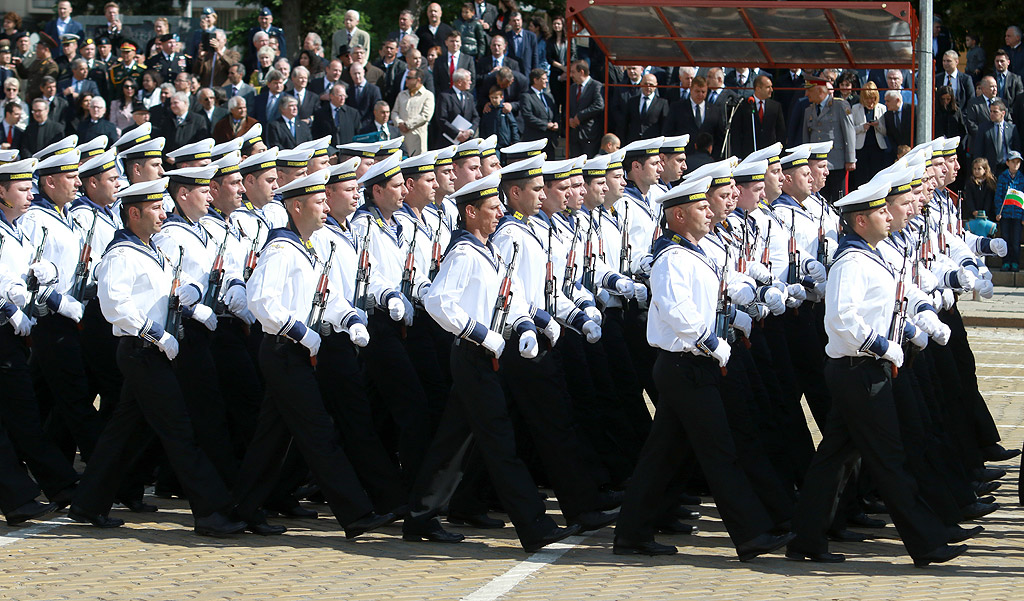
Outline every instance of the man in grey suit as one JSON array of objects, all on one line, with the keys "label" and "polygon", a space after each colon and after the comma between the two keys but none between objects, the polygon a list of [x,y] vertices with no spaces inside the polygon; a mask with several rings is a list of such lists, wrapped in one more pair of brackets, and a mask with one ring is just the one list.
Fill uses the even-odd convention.
[{"label": "man in grey suit", "polygon": [[971,155],[976,158],[983,157],[987,159],[993,172],[998,174],[1007,168],[1005,164],[1010,151],[1022,151],[1020,135],[1015,125],[1005,120],[1007,112],[1006,106],[1002,100],[996,99],[990,105],[990,122],[981,125],[972,140],[971,147]]},{"label": "man in grey suit", "polygon": [[591,78],[588,64],[584,61],[577,61],[571,66],[570,75],[573,82],[570,92],[568,108],[569,116],[569,127],[568,142],[571,156],[586,155],[591,158],[596,154],[603,130],[604,101],[601,83]]},{"label": "man in grey suit", "polygon": [[997,95],[1007,103],[1011,105],[1018,94],[1024,93],[1024,83],[1019,75],[1009,71],[1010,61],[1009,53],[1001,49],[995,52],[994,65],[995,69],[993,75],[997,88]]},{"label": "man in grey suit", "polygon": [[989,75],[982,78],[980,84],[980,88],[981,94],[973,98],[965,105],[964,111],[964,118],[967,128],[969,137],[973,137],[977,132],[981,125],[990,121],[990,107],[992,102],[998,99],[996,92],[997,88],[994,77]]},{"label": "man in grey suit", "polygon": [[348,10],[345,14],[343,23],[344,27],[335,32],[332,37],[332,45],[328,54],[335,55],[341,46],[346,46],[351,49],[353,46],[358,45],[364,48],[369,52],[370,48],[370,35],[365,31],[358,28],[360,17],[358,11],[352,10]]},{"label": "man in grey suit", "polygon": [[821,193],[826,199],[835,200],[846,194],[846,180],[848,172],[856,169],[856,154],[855,133],[852,118],[852,110],[847,102],[831,95],[827,81],[808,77],[807,79],[815,84],[808,92],[810,103],[804,112],[803,143],[830,141],[834,142],[827,158],[829,173]]},{"label": "man in grey suit", "polygon": [[942,55],[942,69],[936,81],[937,87],[948,86],[953,90],[953,95],[962,112],[966,105],[975,95],[974,83],[971,76],[958,70],[959,54],[956,50],[949,50]]},{"label": "man in grey suit", "polygon": [[549,156],[553,156],[555,138],[559,130],[558,116],[555,112],[556,105],[552,96],[546,90],[548,83],[547,73],[542,69],[537,68],[530,72],[531,87],[521,97],[519,106],[523,128],[522,141],[529,141],[543,139],[549,140],[545,149]]}]

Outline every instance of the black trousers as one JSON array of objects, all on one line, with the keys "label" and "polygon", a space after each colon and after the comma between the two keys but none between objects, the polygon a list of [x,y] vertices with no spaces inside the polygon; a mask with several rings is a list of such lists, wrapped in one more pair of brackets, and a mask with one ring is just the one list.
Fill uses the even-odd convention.
[{"label": "black trousers", "polygon": [[673,490],[671,485],[686,480],[677,477],[681,468],[690,463],[695,455],[706,478],[733,544],[741,544],[767,532],[774,524],[757,495],[738,458],[725,408],[719,392],[720,370],[716,360],[687,354],[659,351],[654,366],[653,374],[660,391],[660,398],[650,435],[644,447],[625,496],[615,532],[616,538],[636,542],[653,541],[656,520],[677,503],[680,490]]},{"label": "black trousers", "polygon": [[788,487],[798,488],[801,484],[814,452],[814,446],[800,402],[801,390],[794,369],[787,337],[784,316],[769,315],[765,320],[763,332],[767,349],[770,354],[773,371],[779,384],[780,395],[773,398],[767,436],[773,441],[769,448],[770,456],[780,477]]},{"label": "black trousers", "polygon": [[964,385],[964,391],[973,420],[974,434],[980,447],[993,445],[999,442],[1000,438],[996,425],[978,386],[974,354],[970,346],[963,320],[956,304],[950,310],[939,316],[951,328],[951,337],[948,345],[952,352]]},{"label": "black trousers", "polygon": [[230,439],[235,457],[242,458],[254,434],[261,404],[265,393],[261,375],[248,348],[250,333],[242,320],[229,316],[220,316],[217,329],[212,333],[209,349],[214,361],[225,406],[227,423],[230,433]]},{"label": "black trousers", "polygon": [[912,557],[919,557],[945,544],[947,539],[944,525],[919,495],[917,482],[905,468],[906,459],[901,440],[889,366],[874,358],[845,358],[828,360],[825,372],[834,401],[819,445],[807,475],[796,508],[793,524],[797,537],[789,547],[805,552],[828,552],[827,530],[831,524],[838,494],[849,474],[849,468],[860,456],[886,506],[907,550]]},{"label": "black trousers", "polygon": [[377,432],[365,379],[358,361],[356,348],[345,333],[333,333],[323,338],[318,357],[317,378],[325,406],[340,434],[343,447],[358,477],[373,503],[376,512],[381,514],[393,511],[407,501],[407,489],[402,483],[398,467],[385,448]]},{"label": "black trousers", "polygon": [[117,404],[123,385],[123,378],[116,364],[116,357],[118,338],[113,335],[111,324],[103,317],[98,299],[92,299],[86,304],[81,326],[81,345],[84,362],[92,391],[100,397],[100,415],[104,421],[108,420]]},{"label": "black trousers", "polygon": [[[824,317],[820,304],[804,303],[797,310],[789,310],[781,316],[794,372],[801,392],[820,431],[823,427],[831,406],[831,396],[824,376],[825,358],[824,348],[826,340],[821,339],[818,321]],[[805,422],[801,414],[801,421]]]},{"label": "black trousers", "polygon": [[515,438],[499,375],[494,370],[491,358],[482,348],[465,341],[453,346],[451,354],[451,367],[453,382],[451,397],[435,439],[431,445],[412,491],[410,504],[411,514],[405,521],[403,529],[408,532],[424,532],[440,527],[434,522],[439,510],[448,500],[461,479],[463,462],[471,440],[478,448],[499,499],[514,525],[521,542],[535,541],[557,526],[546,513],[544,504],[538,495],[536,486],[523,462],[517,457]]},{"label": "black trousers", "polygon": [[602,325],[602,337],[600,343],[612,364],[611,375],[620,402],[619,413],[623,418],[624,430],[628,431],[633,438],[634,455],[632,459],[634,465],[645,440],[650,432],[652,417],[645,400],[643,387],[635,369],[627,337],[624,310],[620,308],[606,308],[604,321]]},{"label": "black trousers", "polygon": [[26,472],[24,467],[18,457],[11,442],[3,428],[0,428],[0,512],[7,514],[21,506],[34,500],[40,493],[40,489]]},{"label": "black trousers", "polygon": [[145,450],[153,432],[159,438],[168,459],[190,503],[193,514],[199,517],[230,510],[231,498],[227,488],[211,461],[196,441],[192,422],[171,364],[159,349],[135,338],[121,338],[117,353],[118,365],[125,377],[121,398],[98,443],[77,490],[75,505],[90,513],[107,514],[128,469]]},{"label": "black trousers", "polygon": [[656,350],[648,343],[646,334],[647,322],[647,309],[639,310],[636,300],[630,300],[623,314],[623,326],[624,336],[629,349],[629,356],[632,361],[634,371],[643,389],[654,404],[657,405],[659,392],[653,378],[652,367],[656,357]]},{"label": "black trousers", "polygon": [[94,396],[90,390],[82,353],[77,326],[72,320],[57,314],[51,314],[40,318],[32,333],[32,354],[30,362],[34,385],[53,402],[46,429],[54,436],[66,428],[70,433],[87,463],[103,428],[103,421],[93,404]]},{"label": "black trousers", "polygon": [[407,353],[426,396],[430,423],[429,434],[431,438],[438,426],[447,404],[452,382],[449,364],[449,354],[454,337],[446,332],[422,309],[417,309],[413,325],[407,328],[404,342]]},{"label": "black trousers", "polygon": [[260,413],[255,435],[242,464],[234,491],[239,516],[250,521],[258,517],[258,510],[275,488],[286,452],[292,443],[297,446],[340,524],[347,525],[370,513],[372,507],[341,445],[330,417],[324,405],[307,348],[282,337],[265,336],[260,351],[260,365],[266,381],[267,393]]},{"label": "black trousers", "polygon": [[51,437],[44,431],[39,406],[35,396],[28,364],[29,351],[23,338],[15,335],[11,327],[3,326],[0,330],[0,400],[0,423],[9,435],[10,441],[46,494],[50,498],[77,481],[78,476],[71,464],[58,448]]}]

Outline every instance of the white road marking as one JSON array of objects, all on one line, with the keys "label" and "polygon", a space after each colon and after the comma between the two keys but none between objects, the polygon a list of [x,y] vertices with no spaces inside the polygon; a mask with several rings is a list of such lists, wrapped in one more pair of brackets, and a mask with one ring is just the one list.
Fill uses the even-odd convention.
[{"label": "white road marking", "polygon": [[585,539],[585,536],[572,536],[561,542],[550,545],[530,556],[472,593],[462,598],[462,601],[495,601],[509,592],[536,571],[554,562]]},{"label": "white road marking", "polygon": [[69,518],[64,517],[53,520],[38,522],[26,527],[17,527],[9,530],[7,534],[0,536],[0,547],[6,546],[20,541],[31,536],[41,534],[51,530],[59,526],[72,523]]}]

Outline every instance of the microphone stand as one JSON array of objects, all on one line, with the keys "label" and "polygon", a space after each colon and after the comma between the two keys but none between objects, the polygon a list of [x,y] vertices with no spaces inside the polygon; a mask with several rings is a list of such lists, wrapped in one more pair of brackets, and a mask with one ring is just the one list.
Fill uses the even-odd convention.
[{"label": "microphone stand", "polygon": [[731,150],[730,146],[731,122],[736,110],[737,110],[741,103],[735,96],[728,98],[726,104],[726,108],[728,112],[726,122],[725,134],[721,151],[722,152],[721,157],[726,158],[730,155],[729,151]]}]

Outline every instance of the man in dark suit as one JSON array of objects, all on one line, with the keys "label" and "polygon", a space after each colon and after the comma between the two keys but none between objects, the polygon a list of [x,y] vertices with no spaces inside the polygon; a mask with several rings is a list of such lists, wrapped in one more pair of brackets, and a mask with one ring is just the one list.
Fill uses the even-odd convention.
[{"label": "man in dark suit", "polygon": [[963,110],[965,123],[967,127],[969,137],[973,137],[976,133],[982,124],[987,123],[990,119],[990,106],[992,102],[998,99],[996,92],[997,88],[994,78],[990,75],[982,77],[979,87],[981,93],[968,101]]},{"label": "man in dark suit", "polygon": [[1010,62],[1009,54],[1004,50],[999,50],[995,52],[994,65],[995,68],[993,74],[997,87],[997,95],[1004,100],[1004,102],[1012,104],[1017,95],[1024,93],[1024,84],[1020,76],[1009,70]]},{"label": "man in dark suit", "polygon": [[671,104],[680,99],[685,99],[689,97],[689,89],[693,78],[696,74],[696,68],[692,67],[679,67],[671,71],[667,82],[668,88],[664,90],[659,90],[659,95],[661,95]]},{"label": "man in dark suit", "polygon": [[553,156],[555,138],[559,129],[558,116],[555,112],[556,105],[552,96],[546,91],[548,80],[546,72],[539,68],[533,70],[530,75],[531,84],[529,89],[520,100],[520,114],[523,125],[522,142],[543,139],[547,139],[548,143],[545,149],[549,156]]},{"label": "man in dark suit", "polygon": [[708,89],[708,94],[707,101],[712,104],[720,106],[724,109],[732,100],[738,97],[737,93],[731,90],[725,88],[725,81],[724,71],[718,67],[710,68],[707,75]]},{"label": "man in dark suit", "polygon": [[204,117],[188,110],[188,100],[184,92],[176,92],[171,98],[169,106],[170,114],[158,128],[160,134],[165,138],[166,142],[164,149],[165,154],[181,147],[209,137],[209,131]]},{"label": "man in dark suit", "polygon": [[749,68],[744,67],[737,68],[728,73],[725,78],[724,85],[728,88],[738,89],[735,92],[743,97],[750,93],[742,90],[752,90],[756,79],[761,73],[758,68]]},{"label": "man in dark suit", "polygon": [[340,60],[335,59],[330,61],[326,67],[323,76],[314,78],[309,82],[308,89],[317,95],[322,103],[328,101],[330,91],[337,83],[341,82],[341,78],[344,67]]},{"label": "man in dark suit", "polygon": [[443,46],[448,34],[452,31],[451,27],[442,21],[442,9],[440,4],[433,2],[428,5],[426,11],[427,23],[418,28],[415,33],[419,39],[418,48],[422,54],[426,54],[432,46]]},{"label": "man in dark suit", "polygon": [[[480,119],[475,100],[469,91],[472,81],[472,75],[466,70],[460,69],[455,71],[454,78],[454,85],[451,92],[445,92],[441,94],[434,115],[437,127],[433,148],[444,147],[454,143],[459,144],[475,136],[479,131]],[[458,115],[467,120],[472,125],[465,129],[456,128],[453,123]]]},{"label": "man in dark suit", "polygon": [[971,76],[958,70],[959,54],[956,50],[948,50],[941,57],[941,68],[935,82],[937,87],[948,86],[953,90],[953,94],[959,107],[962,111],[975,94],[975,86]]},{"label": "man in dark suit", "polygon": [[398,29],[389,33],[386,40],[392,40],[396,42],[396,46],[400,46],[402,41],[406,35],[414,34],[415,15],[410,9],[401,10],[398,17]]},{"label": "man in dark suit", "polygon": [[216,144],[221,144],[241,136],[259,121],[248,116],[247,105],[243,97],[235,96],[227,101],[228,114],[213,125],[212,136]]},{"label": "man in dark suit", "polygon": [[331,136],[331,145],[348,144],[361,128],[361,116],[357,110],[346,104],[348,89],[343,85],[336,85],[330,89],[328,99],[314,115],[313,122],[311,127],[313,140],[326,136]]},{"label": "man in dark suit", "polygon": [[[524,94],[529,93],[530,87],[529,80],[522,74],[506,66],[493,73],[489,74],[482,79],[478,89],[482,91],[478,96],[478,108],[481,115],[485,114],[493,109],[489,106],[488,98],[484,95],[483,90],[490,91],[492,87],[498,87],[503,93],[502,111],[512,114],[518,118],[520,114],[520,100]],[[483,96],[483,102],[480,102],[479,96]]]},{"label": "man in dark suit", "polygon": [[70,116],[66,114],[69,104],[64,97],[57,94],[57,85],[55,79],[49,76],[44,76],[39,88],[40,97],[47,101],[49,106],[49,115],[51,120],[59,121],[63,122],[69,120]]},{"label": "man in dark suit", "polygon": [[104,118],[107,110],[107,105],[105,100],[100,96],[95,96],[90,100],[89,111],[89,118],[82,120],[78,127],[77,132],[80,144],[87,142],[101,135],[107,136],[108,142],[111,143],[118,138],[118,134],[117,129],[112,122]]},{"label": "man in dark suit", "polygon": [[0,130],[0,149],[9,150],[16,150],[21,148],[24,130],[18,126],[22,116],[22,108],[17,102],[8,102],[4,104],[4,116],[2,126]]},{"label": "man in dark suit", "polygon": [[894,149],[901,145],[913,146],[912,130],[913,122],[912,107],[903,103],[901,93],[896,90],[889,90],[885,95],[885,102],[887,110],[884,116],[884,122],[886,130],[886,136],[890,143],[890,148]]},{"label": "man in dark suit", "polygon": [[992,170],[997,174],[1006,169],[1005,162],[1010,151],[1022,152],[1021,138],[1017,128],[1014,124],[1005,120],[1006,114],[1006,107],[1002,100],[997,99],[990,105],[990,122],[981,125],[972,140],[971,149],[972,156],[976,158],[983,157],[987,159]]},{"label": "man in dark suit", "polygon": [[402,135],[398,128],[391,124],[390,119],[391,110],[389,105],[384,100],[378,100],[373,107],[373,118],[369,124],[364,126],[360,132],[362,134],[370,134],[377,133],[376,140],[389,140],[397,138]]},{"label": "man in dark suit", "polygon": [[626,106],[625,120],[623,129],[618,133],[624,144],[628,144],[639,139],[654,137],[661,135],[669,113],[669,106],[666,100],[657,96],[657,77],[652,73],[643,76],[640,88],[641,93],[629,99]]},{"label": "man in dark suit", "polygon": [[776,89],[774,93],[774,99],[778,101],[782,106],[784,116],[788,116],[796,100],[804,95],[805,80],[802,69],[785,69],[777,72],[773,81]]},{"label": "man in dark suit", "polygon": [[265,134],[267,146],[276,146],[282,149],[291,149],[302,143],[313,139],[310,126],[298,119],[298,102],[293,96],[284,96],[280,102],[280,117],[270,122]]},{"label": "man in dark suit", "polygon": [[1001,49],[1006,51],[1010,59],[1010,71],[1020,76],[1024,77],[1024,44],[1022,44],[1022,33],[1021,28],[1015,25],[1011,25],[1006,30],[1004,34],[1004,40],[1005,44]]},{"label": "man in dark suit", "polygon": [[517,11],[512,11],[509,16],[510,27],[508,31],[504,32],[508,46],[508,55],[519,62],[524,73],[530,73],[540,62],[537,52],[537,36],[523,27],[523,16]]},{"label": "man in dark suit", "polygon": [[381,92],[382,98],[392,106],[400,91],[400,85],[407,67],[406,63],[397,57],[397,42],[393,40],[386,40],[381,44],[380,57],[372,63],[384,74],[377,80],[376,84]]},{"label": "man in dark suit", "polygon": [[56,90],[64,97],[68,104],[74,104],[82,93],[94,96],[100,95],[100,91],[95,81],[88,79],[88,68],[86,60],[81,58],[75,58],[71,64],[71,77],[62,81],[58,82]]},{"label": "man in dark suit", "polygon": [[43,98],[36,98],[30,105],[32,113],[31,118],[21,140],[21,156],[28,158],[40,150],[64,138],[65,126],[63,122],[58,122],[49,118],[49,105]]},{"label": "man in dark suit", "polygon": [[498,11],[496,5],[476,0],[473,3],[476,18],[480,20],[484,30],[490,34],[491,27],[493,28],[498,16]]},{"label": "man in dark suit", "polygon": [[317,94],[308,89],[309,76],[310,76],[308,69],[300,65],[296,67],[292,70],[291,77],[292,89],[290,94],[297,99],[299,108],[298,118],[308,124],[311,123],[313,115],[320,106],[321,102]]},{"label": "man in dark suit", "polygon": [[515,59],[507,56],[507,41],[503,36],[497,35],[492,37],[489,46],[490,53],[478,59],[476,71],[478,78],[482,79],[492,73],[505,66],[522,73],[522,68],[519,62]]},{"label": "man in dark suit", "polygon": [[199,107],[198,105],[196,112],[201,115],[206,121],[207,129],[212,130],[214,126],[222,119],[228,115],[227,109],[219,105],[215,92],[210,88],[201,88],[197,94]]},{"label": "man in dark suit", "polygon": [[[57,4],[56,10],[57,14],[55,19],[47,22],[42,30],[55,40],[61,40],[62,36],[68,34],[72,34],[77,35],[81,39],[85,37],[84,27],[78,22],[71,19],[72,7],[69,0],[60,0]],[[62,56],[62,49],[58,48],[55,52],[56,56]]]},{"label": "man in dark suit", "polygon": [[705,132],[712,136],[713,148],[712,156],[719,157],[724,142],[725,128],[724,115],[721,107],[707,102],[708,88],[707,80],[700,76],[693,78],[690,88],[690,99],[676,101],[670,108],[670,118],[665,128],[666,135],[678,135],[689,134],[691,138],[691,146],[699,133]]},{"label": "man in dark suit", "polygon": [[630,65],[618,70],[613,68],[609,76],[614,84],[625,84],[611,89],[608,110],[608,130],[613,132],[623,132],[625,128],[626,111],[628,102],[631,98],[640,94],[640,86],[643,76],[643,65]]},{"label": "man in dark suit", "polygon": [[459,69],[464,69],[471,74],[471,87],[476,81],[476,70],[473,57],[461,52],[462,41],[460,32],[452,31],[445,41],[446,51],[441,54],[435,62],[434,71],[435,92],[440,93],[450,92],[453,88],[450,74]]},{"label": "man in dark suit", "polygon": [[253,117],[265,126],[279,115],[279,107],[280,101],[284,94],[285,82],[284,75],[279,71],[272,69],[268,74],[263,88],[254,100],[253,113]]},{"label": "man in dark suit", "polygon": [[349,71],[351,75],[353,82],[349,90],[347,104],[358,111],[360,115],[361,130],[370,126],[373,121],[373,113],[375,104],[382,99],[380,91],[378,87],[366,81],[363,67],[357,63],[353,63]]},{"label": "man in dark suit", "polygon": [[860,78],[862,85],[870,81],[874,82],[879,90],[887,89],[889,86],[886,73],[887,69],[864,69],[859,72]]},{"label": "man in dark suit", "polygon": [[730,131],[731,143],[730,153],[742,158],[755,150],[770,146],[777,142],[786,142],[786,130],[781,104],[772,99],[773,81],[763,74],[756,76],[752,96],[738,107],[733,117]]},{"label": "man in dark suit", "polygon": [[576,61],[571,65],[570,74],[573,83],[570,89],[568,108],[569,118],[569,129],[568,140],[570,156],[576,156],[583,154],[591,157],[596,154],[603,130],[604,104],[602,85],[590,77],[589,65],[584,61]]},{"label": "man in dark suit", "polygon": [[230,99],[235,96],[240,96],[245,100],[249,113],[253,112],[256,94],[255,89],[250,85],[243,81],[244,75],[244,66],[239,63],[237,63],[228,68],[228,78],[224,85],[221,89],[224,91],[226,98]]}]

